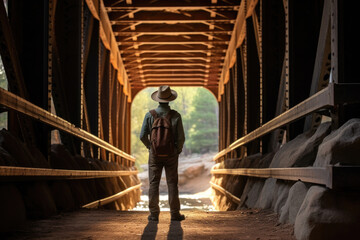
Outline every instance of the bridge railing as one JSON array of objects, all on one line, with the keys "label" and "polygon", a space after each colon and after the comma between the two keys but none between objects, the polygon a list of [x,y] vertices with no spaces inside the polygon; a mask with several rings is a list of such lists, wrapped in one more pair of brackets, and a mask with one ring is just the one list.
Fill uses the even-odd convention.
[{"label": "bridge railing", "polygon": [[[281,127],[291,123],[312,113],[326,109],[332,109],[341,104],[355,102],[359,102],[359,98],[360,84],[340,84],[330,83],[327,87],[290,109],[266,123],[260,127],[233,142],[227,147],[214,156],[213,160],[218,163],[224,160],[228,154],[236,149],[249,143]],[[300,180],[306,182],[323,185],[329,188],[356,187],[360,187],[360,181],[349,181],[358,175],[360,168],[355,166],[329,166],[324,168],[318,167],[284,168],[247,168],[225,169],[212,169],[211,174],[216,175],[222,174],[229,175],[237,175],[262,178],[272,178],[295,181]],[[226,195],[232,195],[224,189],[219,192],[226,192]],[[220,187],[213,183],[212,185],[216,190]]]},{"label": "bridge railing", "polygon": [[[45,110],[22,98],[4,89],[0,88],[0,105],[4,107],[25,115],[32,118],[53,128],[67,133],[89,143],[93,144],[126,160],[132,163],[135,163],[135,158],[94,135],[93,135],[86,131],[75,126],[69,122]],[[32,168],[9,166],[0,166],[0,181],[10,182],[17,181],[40,180],[61,180],[84,179],[105,178],[127,176],[139,174],[137,170],[130,170],[126,171],[122,170],[116,171],[79,170],[52,169],[44,168]],[[82,207],[94,207],[103,205],[116,200],[128,192],[139,189],[141,184],[131,186],[120,192],[106,198],[106,200],[103,199],[97,200],[95,205],[91,203],[85,205]]]}]

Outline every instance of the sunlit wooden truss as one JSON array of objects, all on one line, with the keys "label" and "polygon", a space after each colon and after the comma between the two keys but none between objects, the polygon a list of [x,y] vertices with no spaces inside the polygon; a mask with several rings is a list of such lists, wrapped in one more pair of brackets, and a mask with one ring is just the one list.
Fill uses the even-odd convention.
[{"label": "sunlit wooden truss", "polygon": [[134,95],[140,90],[146,87],[167,84],[173,86],[204,86],[217,95],[219,80],[227,48],[229,43],[241,0],[174,1],[162,0],[147,1],[143,0],[105,0],[104,3],[108,14],[131,85],[132,91]]}]

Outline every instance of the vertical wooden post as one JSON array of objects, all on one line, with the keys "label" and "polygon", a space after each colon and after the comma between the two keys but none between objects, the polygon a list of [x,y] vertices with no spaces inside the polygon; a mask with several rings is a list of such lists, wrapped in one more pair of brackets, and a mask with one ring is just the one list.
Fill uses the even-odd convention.
[{"label": "vertical wooden post", "polygon": [[[49,54],[48,48],[49,44],[49,1],[42,0],[35,3],[31,3],[27,1],[15,1],[10,3],[9,10],[9,18],[11,25],[11,29],[14,36],[14,46],[17,50],[19,58],[19,65],[18,74],[22,74],[23,78],[22,82],[17,82],[22,85],[16,87],[22,89],[18,94],[26,98],[38,106],[46,110],[50,110],[49,106],[48,91],[48,81],[51,76],[49,77]],[[50,135],[49,128],[37,122],[32,123],[28,122],[34,129],[34,133],[35,143],[38,149],[43,153],[44,157],[48,157]],[[29,128],[25,131],[31,131]]]},{"label": "vertical wooden post", "polygon": [[[288,30],[289,52],[288,50],[289,58],[289,106],[290,108],[308,98],[310,90],[315,61],[322,16],[323,6],[323,0],[304,0],[301,3],[295,0],[288,0],[288,10],[289,26]],[[291,140],[304,131],[304,118],[290,124],[289,134]]]},{"label": "vertical wooden post", "polygon": [[[260,126],[260,98],[259,94],[260,84],[260,74],[258,49],[256,44],[256,40],[252,18],[248,18],[246,21],[247,28],[246,29],[246,39],[247,61],[247,98],[248,100],[247,105],[248,113],[247,118],[248,124],[247,122],[248,131],[252,131]],[[254,154],[259,152],[260,148],[259,139],[258,139],[248,144],[248,154]]]},{"label": "vertical wooden post", "polygon": [[[53,80],[53,97],[56,114],[79,127],[81,126],[81,83],[82,61],[82,9],[83,5],[82,0],[62,0],[57,2],[55,20],[55,31],[53,44],[54,54],[54,70],[55,72]],[[80,141],[73,137],[63,133],[61,133],[62,141],[73,154],[80,153]]]},{"label": "vertical wooden post", "polygon": [[[262,1],[262,8],[261,31],[263,40],[261,45],[262,53],[262,73],[263,95],[263,123],[265,123],[283,112],[284,108],[283,109],[284,96],[285,92],[284,87],[280,88],[280,85],[284,86],[285,80],[285,45],[285,12],[283,0],[275,0],[271,1]],[[269,135],[263,137],[263,152],[272,151],[276,151],[279,146],[278,143],[278,130]]]}]

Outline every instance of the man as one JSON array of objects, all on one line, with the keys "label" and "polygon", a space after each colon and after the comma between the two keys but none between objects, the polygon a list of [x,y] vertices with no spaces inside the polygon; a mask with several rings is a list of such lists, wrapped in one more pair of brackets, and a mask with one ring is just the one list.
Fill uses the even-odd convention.
[{"label": "man", "polygon": [[[152,100],[159,102],[159,106],[154,110],[148,112],[145,116],[140,134],[140,138],[143,143],[149,150],[149,160],[148,164],[149,168],[149,205],[150,215],[148,216],[148,220],[153,221],[158,221],[158,217],[160,212],[159,203],[159,186],[161,178],[162,170],[165,167],[166,178],[168,189],[168,199],[170,207],[171,219],[173,221],[181,221],[185,219],[184,215],[180,214],[180,205],[178,187],[178,157],[182,150],[185,140],[185,136],[181,116],[178,112],[170,109],[169,103],[177,98],[177,93],[168,86],[160,86],[158,90],[151,95]],[[168,123],[172,126],[167,129],[163,128],[170,133],[162,134],[161,138],[172,139],[166,141],[165,151],[170,151],[166,156],[163,154],[159,154],[156,149],[156,144],[165,139],[159,139],[155,140],[149,138],[153,137],[157,129],[153,128],[153,121],[160,122],[158,118],[162,118],[163,123]],[[171,138],[167,138],[170,134]],[[166,118],[169,120],[164,120]]]}]

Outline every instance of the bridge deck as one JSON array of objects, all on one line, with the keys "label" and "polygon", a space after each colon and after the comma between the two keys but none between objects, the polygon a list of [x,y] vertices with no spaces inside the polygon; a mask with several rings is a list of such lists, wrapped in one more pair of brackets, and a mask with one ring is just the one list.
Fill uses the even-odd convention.
[{"label": "bridge deck", "polygon": [[291,225],[277,225],[277,216],[269,211],[261,211],[251,210],[224,212],[208,212],[196,210],[183,211],[187,218],[184,222],[170,222],[169,212],[163,212],[160,216],[159,224],[147,221],[147,212],[137,211],[131,211],[125,212],[106,210],[82,210],[76,212],[59,215],[49,219],[30,222],[23,228],[7,235],[5,239],[112,239],[216,239],[294,239]]}]

